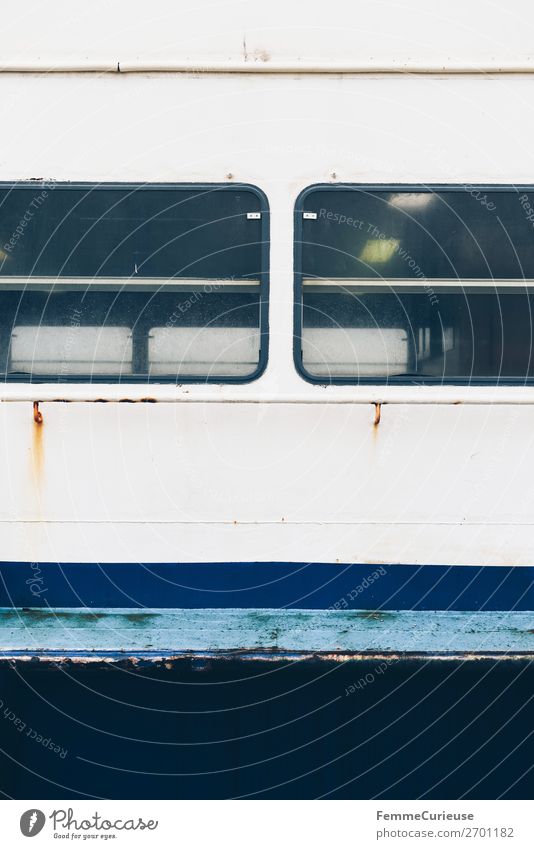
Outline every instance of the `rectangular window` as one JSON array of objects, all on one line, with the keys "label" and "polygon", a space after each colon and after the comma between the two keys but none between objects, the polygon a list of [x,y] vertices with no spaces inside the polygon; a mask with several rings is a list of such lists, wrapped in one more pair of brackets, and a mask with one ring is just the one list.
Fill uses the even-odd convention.
[{"label": "rectangular window", "polygon": [[0,373],[5,380],[134,382],[235,381],[255,378],[264,367],[267,354],[267,290],[268,212],[264,195],[251,186],[202,186],[99,184],[21,183],[12,185],[0,184]]},{"label": "rectangular window", "polygon": [[322,186],[309,188],[300,197],[296,211],[296,365],[306,378],[319,382],[382,383],[469,383],[530,382],[534,377],[533,335],[534,321],[534,188],[459,186],[433,187],[405,187]]}]

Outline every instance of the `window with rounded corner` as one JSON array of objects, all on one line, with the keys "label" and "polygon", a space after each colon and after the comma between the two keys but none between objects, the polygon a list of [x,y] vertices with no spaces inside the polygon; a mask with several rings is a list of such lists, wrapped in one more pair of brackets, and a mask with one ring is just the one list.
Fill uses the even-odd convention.
[{"label": "window with rounded corner", "polygon": [[311,187],[302,193],[296,204],[295,251],[296,277],[295,338],[295,363],[303,377],[316,383],[467,384],[532,383],[534,376],[534,187],[494,186],[389,186],[332,185]]},{"label": "window with rounded corner", "polygon": [[234,382],[251,380],[261,374],[267,359],[268,207],[264,194],[254,187],[245,185],[156,185],[33,183],[0,184],[0,372],[4,380],[42,382]]}]

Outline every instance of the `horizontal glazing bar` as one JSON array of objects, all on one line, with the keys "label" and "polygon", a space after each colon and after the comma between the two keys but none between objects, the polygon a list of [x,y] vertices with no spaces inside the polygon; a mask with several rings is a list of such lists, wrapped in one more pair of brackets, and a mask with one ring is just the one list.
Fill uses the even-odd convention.
[{"label": "horizontal glazing bar", "polygon": [[331,292],[337,290],[356,294],[377,293],[385,293],[398,290],[408,293],[419,293],[438,288],[441,293],[459,293],[467,291],[477,293],[494,294],[500,290],[507,293],[524,293],[531,290],[534,294],[534,280],[506,279],[465,279],[461,280],[447,279],[433,279],[424,277],[416,279],[383,279],[379,278],[331,279],[307,278],[303,279],[303,288],[317,292],[326,291]]},{"label": "horizontal glazing bar", "polygon": [[258,291],[261,282],[256,279],[244,280],[224,279],[184,278],[110,277],[27,277],[0,276],[0,291],[12,290],[19,291],[37,291],[50,290],[56,292],[89,289],[93,291],[105,290],[120,291],[134,291],[201,292],[207,294],[221,290],[227,291]]}]

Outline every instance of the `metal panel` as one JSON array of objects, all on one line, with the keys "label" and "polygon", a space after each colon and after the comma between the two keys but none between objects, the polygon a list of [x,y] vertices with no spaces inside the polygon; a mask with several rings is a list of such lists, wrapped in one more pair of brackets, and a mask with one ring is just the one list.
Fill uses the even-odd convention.
[{"label": "metal panel", "polygon": [[0,661],[0,767],[3,793],[17,799],[103,798],[110,799],[304,798],[457,799],[532,798],[530,701],[534,684],[534,667],[531,658],[484,657],[473,663],[461,658],[439,659],[381,656],[339,660],[251,654],[162,658],[158,661],[126,657],[81,662],[75,657]]},{"label": "metal panel", "polygon": [[427,612],[424,616],[414,611],[393,612],[339,611],[212,610],[109,609],[48,608],[22,611],[0,608],[0,656],[29,655],[90,656],[96,653],[126,654],[130,656],[162,656],[166,654],[227,652],[236,650],[286,652],[298,655],[317,654],[327,657],[336,651],[344,661],[350,655],[365,653],[406,653],[435,655],[501,653],[514,655],[527,653],[534,658],[534,632],[532,628],[532,613],[512,612]]},{"label": "metal panel", "polygon": [[[409,7],[395,0],[378,13],[371,3],[338,0],[332,9],[317,0],[308,0],[304,15],[301,5],[274,0],[269,6],[269,21],[265,24],[265,9],[261,4],[202,0],[188,8],[168,0],[160,0],[156,16],[141,0],[117,0],[112,4],[98,0],[89,6],[75,9],[65,0],[52,0],[45,9],[37,0],[28,0],[24,13],[15,13],[6,23],[2,65],[7,71],[18,68],[46,71],[75,69],[108,72],[157,69],[166,70],[266,72],[414,71],[431,70],[438,74],[448,70],[479,72],[500,69],[511,70],[532,69],[533,61],[528,23],[532,8],[523,0],[507,5],[501,1],[489,6],[480,0],[474,0],[467,6],[459,0],[450,0],[446,7],[430,7],[422,0],[415,0]],[[61,27],[50,29],[50,21],[61,21]]]}]

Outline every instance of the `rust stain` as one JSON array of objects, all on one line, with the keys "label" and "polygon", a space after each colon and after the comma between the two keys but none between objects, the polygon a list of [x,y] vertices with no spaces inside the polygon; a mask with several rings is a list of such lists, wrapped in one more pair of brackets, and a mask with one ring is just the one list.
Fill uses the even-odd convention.
[{"label": "rust stain", "polygon": [[363,610],[361,611],[351,611],[351,615],[354,615],[354,617],[359,618],[370,620],[382,620],[386,619],[395,618],[395,612],[385,611],[371,611]]},{"label": "rust stain", "polygon": [[375,402],[374,404],[375,410],[375,414],[374,418],[373,425],[375,428],[379,425],[381,418],[381,406],[382,406],[381,402]]},{"label": "rust stain", "polygon": [[[129,622],[133,624],[144,624],[157,618],[159,614],[140,611],[135,611],[137,612],[124,614],[124,618]],[[103,616],[106,614],[100,614]]]},{"label": "rust stain", "polygon": [[33,478],[38,486],[42,478],[44,462],[43,439],[43,425],[44,423],[43,416],[39,408],[39,402],[34,400],[33,406],[32,448],[31,453]]},{"label": "rust stain", "polygon": [[124,398],[119,399],[118,403],[133,403],[131,404],[140,403],[157,403],[155,398],[148,397],[144,397],[140,399]]},{"label": "rust stain", "polygon": [[[25,617],[30,618],[29,627],[35,622],[43,621],[46,622],[50,621],[51,617],[55,620],[66,620],[72,622],[79,622],[83,624],[88,620],[97,620],[105,618],[108,614],[89,609],[85,610],[55,610],[51,613],[49,608],[22,608]],[[20,610],[14,609],[6,612],[5,618],[12,619],[16,622],[20,622]]]},{"label": "rust stain", "polygon": [[[113,399],[100,397],[101,398],[89,399],[91,400],[85,399],[79,402],[77,399],[67,398],[56,398],[50,399],[50,403],[95,403],[100,404],[115,403],[158,403],[158,399],[153,397],[143,397],[138,399],[130,398],[122,398],[117,400]],[[37,403],[37,410],[39,402],[34,402],[34,410]]]}]

